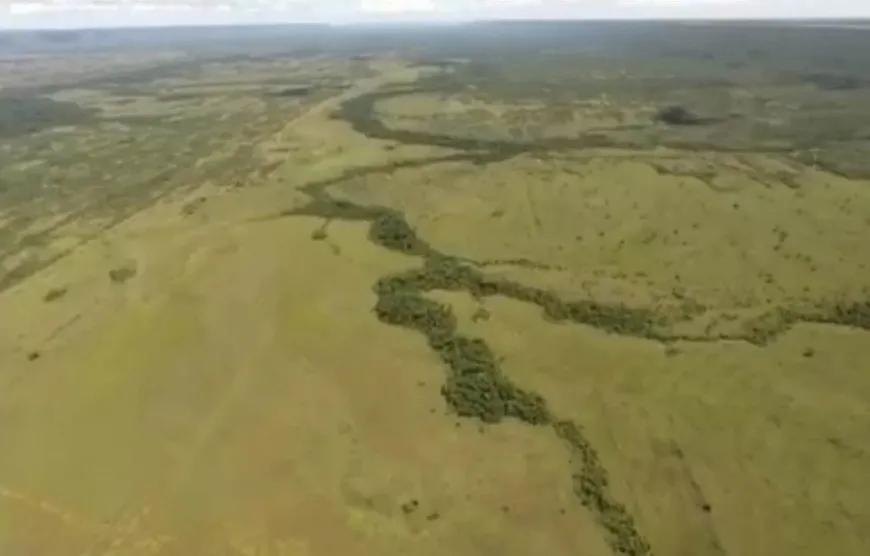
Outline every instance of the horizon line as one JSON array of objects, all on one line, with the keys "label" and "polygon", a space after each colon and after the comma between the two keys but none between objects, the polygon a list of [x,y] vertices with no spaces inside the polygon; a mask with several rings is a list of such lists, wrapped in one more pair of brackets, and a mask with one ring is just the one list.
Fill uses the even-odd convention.
[{"label": "horizon line", "polygon": [[270,27],[301,26],[337,28],[382,26],[417,26],[421,25],[454,26],[487,23],[542,23],[649,22],[696,23],[703,22],[726,23],[736,23],[817,22],[821,23],[832,22],[865,22],[870,23],[870,16],[805,16],[795,15],[779,17],[704,17],[699,16],[677,17],[660,16],[632,17],[608,16],[585,18],[521,17],[452,19],[448,18],[434,19],[414,19],[374,17],[343,22],[329,21],[304,21],[260,22],[256,21],[231,23],[205,21],[201,23],[189,22],[177,24],[171,22],[148,24],[122,24],[107,26],[73,26],[69,27],[49,26],[20,26],[10,27],[0,24],[0,32],[81,31],[149,30],[158,29],[211,28],[221,29],[241,27]]}]

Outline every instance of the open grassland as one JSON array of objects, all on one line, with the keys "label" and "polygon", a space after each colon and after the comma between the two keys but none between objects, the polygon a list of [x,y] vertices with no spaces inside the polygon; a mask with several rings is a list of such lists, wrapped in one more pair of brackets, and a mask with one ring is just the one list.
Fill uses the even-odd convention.
[{"label": "open grassland", "polygon": [[152,51],[97,65],[94,53],[79,53],[81,79],[48,79],[49,60],[8,64],[0,97],[0,553],[108,555],[273,554],[277,555],[514,554],[670,556],[866,554],[870,546],[870,377],[866,370],[870,324],[870,71],[855,53],[870,47],[870,34],[857,30],[631,24],[524,24],[414,33],[327,35],[315,47],[260,45],[257,55]]}]

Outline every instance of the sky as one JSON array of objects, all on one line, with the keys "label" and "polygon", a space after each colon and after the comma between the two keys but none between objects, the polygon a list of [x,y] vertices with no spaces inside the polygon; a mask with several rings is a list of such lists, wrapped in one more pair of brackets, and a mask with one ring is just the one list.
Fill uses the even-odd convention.
[{"label": "sky", "polygon": [[349,23],[363,21],[404,20],[417,21],[448,21],[478,19],[545,18],[769,18],[870,17],[870,0],[0,0],[0,28],[63,28],[167,25],[304,22]]}]

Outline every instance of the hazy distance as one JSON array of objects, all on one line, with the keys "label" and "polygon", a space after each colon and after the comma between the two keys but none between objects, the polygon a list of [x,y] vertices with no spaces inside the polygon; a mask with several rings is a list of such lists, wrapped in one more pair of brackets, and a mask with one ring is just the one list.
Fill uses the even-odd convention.
[{"label": "hazy distance", "polygon": [[186,0],[14,0],[0,5],[0,28],[10,29],[244,24],[310,22],[345,23],[372,22],[446,22],[482,19],[625,19],[647,18],[680,19],[721,19],[870,18],[870,3],[847,0],[481,0]]}]

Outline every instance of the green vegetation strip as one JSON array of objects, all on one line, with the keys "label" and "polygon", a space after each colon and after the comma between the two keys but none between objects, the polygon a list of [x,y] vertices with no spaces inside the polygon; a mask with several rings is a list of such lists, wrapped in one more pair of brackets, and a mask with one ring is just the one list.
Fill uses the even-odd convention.
[{"label": "green vegetation strip", "polygon": [[576,423],[556,417],[539,394],[518,387],[501,370],[498,359],[484,340],[459,335],[456,318],[449,306],[426,298],[424,293],[435,290],[466,291],[476,296],[505,295],[509,297],[533,302],[543,307],[547,316],[559,320],[571,319],[627,334],[643,335],[651,324],[651,315],[644,311],[626,309],[614,310],[607,306],[588,302],[567,305],[552,295],[505,280],[491,280],[457,258],[440,253],[417,236],[402,214],[389,208],[364,206],[333,199],[325,190],[328,181],[306,187],[313,201],[299,209],[285,212],[281,216],[309,215],[332,219],[370,221],[369,240],[389,250],[423,257],[422,268],[385,276],[373,286],[378,298],[373,312],[381,322],[414,330],[425,336],[429,347],[436,352],[449,372],[440,392],[451,410],[461,417],[476,418],[485,423],[494,424],[511,417],[533,426],[549,426],[568,448],[573,468],[573,491],[581,503],[595,515],[615,553],[630,556],[647,556],[652,553],[649,544],[638,530],[630,513],[610,492],[607,473],[597,453]]},{"label": "green vegetation strip", "polygon": [[[591,325],[609,332],[638,337],[666,343],[681,341],[698,342],[743,341],[760,346],[766,345],[801,322],[826,323],[870,330],[870,301],[827,301],[810,308],[778,308],[746,324],[741,331],[727,333],[675,334],[671,326],[679,321],[689,319],[707,310],[702,306],[685,306],[680,316],[667,316],[660,311],[640,309],[611,304],[603,304],[590,300],[565,302],[550,292],[524,286],[510,281],[489,279],[470,269],[454,265],[449,274],[439,285],[441,289],[469,291],[475,295],[499,295],[538,305],[549,319]],[[390,128],[379,119],[375,107],[379,100],[420,92],[432,93],[453,91],[457,84],[438,84],[445,74],[440,74],[409,87],[400,87],[368,93],[345,100],[336,116],[345,121],[357,132],[373,139],[394,141],[406,145],[422,145],[456,149],[461,153],[427,161],[400,162],[379,168],[365,168],[352,171],[340,178],[309,187],[307,192],[325,206],[339,201],[317,195],[328,185],[366,174],[449,161],[465,161],[480,165],[506,160],[524,154],[546,155],[559,150],[625,146],[607,137],[595,134],[568,138],[553,138],[529,142],[471,139],[431,133]],[[671,106],[664,109],[665,115],[682,123],[698,123],[697,118],[680,107]],[[733,150],[723,146],[700,145],[697,141],[691,144],[673,145],[686,150],[712,150],[722,152]],[[484,268],[489,263],[441,256],[441,260],[460,261]],[[445,61],[443,65],[461,71],[461,65]],[[521,266],[535,266],[528,261],[514,261]],[[778,147],[756,151],[780,151]],[[418,254],[433,254],[427,245],[425,253]],[[374,211],[389,211],[382,207]]]},{"label": "green vegetation strip", "polygon": [[670,331],[671,320],[654,310],[602,303],[591,300],[564,301],[553,293],[508,280],[486,276],[472,266],[475,262],[442,253],[418,237],[402,213],[386,207],[361,205],[333,198],[327,191],[328,186],[363,175],[448,161],[463,161],[480,164],[503,159],[505,154],[473,152],[432,159],[394,163],[385,167],[356,169],[334,179],[309,184],[303,189],[312,199],[306,206],[281,213],[277,217],[304,215],[332,219],[370,222],[369,240],[388,250],[421,257],[424,264],[419,268],[382,277],[373,287],[378,299],[373,311],[381,322],[414,330],[422,334],[449,371],[441,393],[448,406],[459,416],[494,424],[511,417],[533,426],[549,426],[568,448],[573,466],[573,490],[579,501],[596,516],[614,553],[631,556],[647,556],[653,553],[626,507],[615,499],[610,491],[607,473],[597,453],[577,423],[556,417],[540,395],[516,386],[501,370],[498,359],[484,340],[459,335],[456,319],[450,307],[425,297],[425,293],[437,290],[466,292],[478,298],[498,295],[540,306],[547,319],[588,325],[619,335],[645,338],[665,343],[678,340],[695,341],[743,340],[759,345],[765,344],[798,322],[822,322],[870,329],[870,303],[861,303],[835,306],[827,311],[809,314],[783,310],[734,337],[710,336],[681,336]]},{"label": "green vegetation strip", "polygon": [[[349,99],[343,105],[335,117],[347,122],[357,132],[374,139],[392,141],[405,145],[420,145],[469,151],[481,151],[509,157],[530,153],[544,155],[559,151],[598,148],[651,148],[657,145],[688,151],[704,151],[741,153],[747,151],[746,146],[696,139],[689,141],[676,137],[655,136],[654,140],[638,143],[639,139],[628,140],[597,131],[582,133],[569,137],[551,137],[532,140],[517,140],[476,138],[389,127],[376,116],[376,104],[380,101],[417,93],[438,93],[455,92],[452,88],[429,83],[411,87],[398,88],[372,92]],[[715,121],[696,116],[681,107],[665,107],[665,119],[658,116],[658,120],[680,126],[710,124]],[[793,145],[788,148],[776,145],[757,144],[753,146],[752,153],[774,153],[785,154],[799,149]],[[675,116],[675,109],[680,115]]]}]

